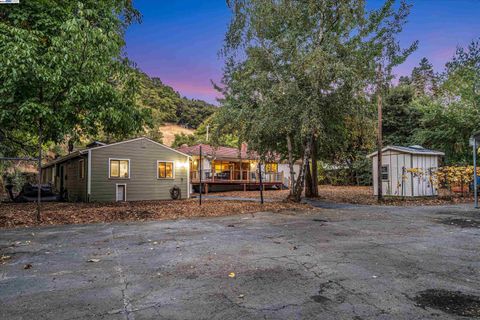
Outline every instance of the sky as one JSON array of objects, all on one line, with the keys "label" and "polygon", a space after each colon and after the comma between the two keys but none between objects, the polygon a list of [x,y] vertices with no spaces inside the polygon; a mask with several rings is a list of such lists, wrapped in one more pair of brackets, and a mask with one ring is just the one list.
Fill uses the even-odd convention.
[{"label": "sky", "polygon": [[[182,95],[190,98],[201,99],[215,104],[219,93],[213,88],[212,81],[218,83],[222,77],[223,60],[217,55],[223,44],[224,37],[231,14],[223,0],[135,0],[135,5],[143,15],[142,23],[133,25],[126,32],[126,51],[129,58],[135,62],[138,67],[152,77],[158,77],[166,84],[172,87]],[[441,72],[445,64],[453,55],[457,46],[467,46],[472,40],[480,38],[480,0],[409,0],[413,5],[408,21],[399,39],[404,48],[417,39],[420,47],[409,57],[405,63],[394,70],[397,75],[409,75],[411,71],[418,63],[422,57],[427,57],[434,66],[435,71]],[[373,7],[380,5],[384,1],[378,0],[367,0],[368,6]]]}]

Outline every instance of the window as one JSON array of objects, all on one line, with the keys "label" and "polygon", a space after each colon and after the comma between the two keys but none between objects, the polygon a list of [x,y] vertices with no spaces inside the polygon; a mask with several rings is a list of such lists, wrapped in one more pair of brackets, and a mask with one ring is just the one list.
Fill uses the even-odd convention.
[{"label": "window", "polygon": [[274,173],[278,172],[278,164],[276,163],[266,163],[265,166],[265,172],[270,173]]},{"label": "window", "polygon": [[81,159],[79,161],[79,177],[80,179],[84,179],[85,177],[85,170],[84,161],[85,160]]},{"label": "window", "polygon": [[174,177],[174,163],[170,161],[157,161],[157,178],[160,179],[173,179]]},{"label": "window", "polygon": [[129,173],[129,160],[127,159],[110,159],[109,166],[109,177],[112,178],[129,178],[130,174]]},{"label": "window", "polygon": [[381,168],[381,177],[383,181],[389,181],[389,169],[388,165],[383,165]]},{"label": "window", "polygon": [[215,173],[229,172],[230,170],[230,162],[220,161],[214,161],[214,169]]}]

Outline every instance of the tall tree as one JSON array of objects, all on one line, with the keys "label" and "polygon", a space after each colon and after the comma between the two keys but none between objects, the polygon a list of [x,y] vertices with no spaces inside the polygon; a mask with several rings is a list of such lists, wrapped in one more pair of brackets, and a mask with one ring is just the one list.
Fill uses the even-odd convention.
[{"label": "tall tree", "polygon": [[415,96],[430,95],[435,95],[438,90],[438,82],[437,77],[433,69],[433,65],[430,63],[426,57],[421,59],[421,60],[418,66],[413,69],[411,75],[411,83],[414,89]]},{"label": "tall tree", "polygon": [[[24,1],[19,5],[2,7],[0,15],[0,51],[7,54],[0,55],[0,132],[3,141],[8,141],[10,146],[17,144],[23,147],[37,145],[40,156],[42,143],[47,141],[60,142],[67,136],[74,138],[83,135],[94,135],[102,131],[114,136],[124,136],[141,129],[145,122],[146,115],[135,106],[136,83],[128,61],[123,57],[124,31],[129,24],[140,19],[139,14],[130,1],[110,0],[100,2],[91,0],[79,2],[72,0],[60,1],[47,0],[43,1]],[[39,180],[41,180],[41,168],[39,168]]]},{"label": "tall tree", "polygon": [[398,85],[398,86],[390,88],[387,94],[386,93],[383,114],[383,122],[384,142],[388,145],[407,145],[413,143],[413,136],[414,130],[420,126],[421,114],[419,110],[414,107],[413,103],[415,95],[413,87],[409,85]]},{"label": "tall tree", "polygon": [[465,48],[459,47],[451,60],[446,64],[446,68],[442,77],[443,81],[439,87],[439,95],[433,99],[427,97],[415,100],[415,106],[422,113],[420,126],[415,131],[415,141],[423,145],[445,151],[447,163],[459,163],[463,164],[471,162],[471,151],[467,141],[473,132],[480,129],[480,40],[474,40]]},{"label": "tall tree", "polygon": [[[346,114],[350,112],[358,95],[365,91],[375,74],[375,59],[380,57],[388,39],[385,35],[400,32],[409,7],[402,2],[398,10],[394,9],[394,0],[387,1],[380,9],[367,12],[364,1],[308,1],[304,2],[286,1],[237,0],[228,2],[233,12],[232,20],[226,35],[224,50],[226,61],[223,92],[225,97],[223,112],[228,114],[226,118],[235,116],[241,137],[265,157],[275,152],[288,159],[291,169],[291,179],[294,183],[291,192],[292,199],[299,201],[302,193],[307,164],[310,160],[313,145],[332,138],[326,135],[341,129]],[[293,165],[299,158],[302,162],[299,175],[294,177]]]}]

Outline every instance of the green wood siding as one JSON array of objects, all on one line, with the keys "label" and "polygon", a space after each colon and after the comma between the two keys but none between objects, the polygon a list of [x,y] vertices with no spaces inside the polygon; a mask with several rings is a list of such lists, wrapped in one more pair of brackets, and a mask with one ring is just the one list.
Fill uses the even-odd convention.
[{"label": "green wood siding", "polygon": [[[79,156],[59,163],[50,165],[42,170],[42,183],[51,183],[56,193],[61,193],[61,181],[63,178],[63,188],[66,192],[68,202],[69,201],[87,201],[87,162],[88,160],[86,156]],[[85,170],[85,175],[83,179],[80,178],[80,161],[82,158]],[[63,176],[60,175],[63,169]]]},{"label": "green wood siding", "polygon": [[[59,164],[64,166],[64,188],[66,189],[68,197],[68,201],[86,201],[87,199],[86,195],[87,181],[86,170],[87,164],[87,160],[85,157],[83,163],[85,167],[85,178],[80,180],[80,158],[75,158]],[[59,183],[58,181],[56,187],[59,188]]]},{"label": "green wood siding", "polygon": [[[181,188],[181,197],[186,199],[188,186],[188,168],[181,165],[186,163],[189,158],[165,147],[145,139],[141,139],[101,148],[91,150],[91,159],[92,163],[91,170],[91,190],[90,201],[116,201],[116,184],[126,184],[126,201],[170,199],[170,194],[169,190],[175,185]],[[109,178],[109,158],[124,159],[130,159],[130,178],[126,179],[116,178]],[[174,161],[175,179],[157,179],[157,160]]]}]

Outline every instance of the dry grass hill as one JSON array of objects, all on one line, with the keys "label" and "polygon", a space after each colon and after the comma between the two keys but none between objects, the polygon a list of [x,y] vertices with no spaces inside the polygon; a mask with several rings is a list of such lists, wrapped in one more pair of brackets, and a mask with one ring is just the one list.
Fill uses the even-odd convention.
[{"label": "dry grass hill", "polygon": [[163,136],[163,143],[168,146],[171,146],[174,140],[175,134],[179,134],[183,133],[189,135],[193,134],[195,130],[191,129],[185,128],[176,124],[168,123],[164,125],[159,127],[159,131],[162,132]]}]

